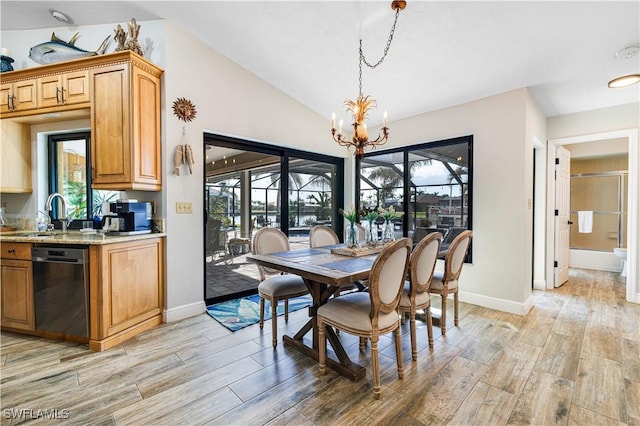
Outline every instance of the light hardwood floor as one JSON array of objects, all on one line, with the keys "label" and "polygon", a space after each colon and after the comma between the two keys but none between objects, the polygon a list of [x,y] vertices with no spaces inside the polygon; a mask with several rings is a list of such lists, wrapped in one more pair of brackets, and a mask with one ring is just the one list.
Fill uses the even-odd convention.
[{"label": "light hardwood floor", "polygon": [[[552,424],[589,425],[640,424],[640,306],[624,302],[624,287],[617,274],[572,269],[569,283],[554,291],[534,292],[535,306],[527,316],[513,315],[461,303],[460,327],[450,326],[444,338],[435,327],[435,349],[428,350],[425,326],[419,322],[418,339],[420,350],[417,362],[412,362],[407,322],[403,327],[405,379],[397,379],[392,339],[384,337],[381,342],[382,399],[373,400],[369,352],[359,353],[357,338],[340,333],[352,358],[367,364],[367,377],[356,384],[330,371],[321,377],[315,362],[280,344],[274,352],[267,324],[261,332],[257,325],[232,334],[206,315],[159,326],[115,348],[101,353],[90,353],[85,346],[1,333],[1,424],[39,422],[46,424],[91,424],[146,425],[209,424],[260,425],[395,424],[410,425],[433,424]],[[305,309],[291,315],[288,326],[279,319],[279,335],[297,330],[306,317]],[[45,414],[68,418],[61,420],[44,420]]]}]

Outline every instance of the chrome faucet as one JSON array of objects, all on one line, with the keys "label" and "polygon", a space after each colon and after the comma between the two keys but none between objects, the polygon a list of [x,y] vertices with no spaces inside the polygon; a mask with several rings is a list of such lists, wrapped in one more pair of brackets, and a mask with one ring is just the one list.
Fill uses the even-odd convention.
[{"label": "chrome faucet", "polygon": [[62,232],[67,232],[67,227],[70,222],[67,218],[66,207],[66,200],[61,194],[57,193],[51,193],[48,197],[45,206],[45,210],[51,212],[53,208],[52,205],[53,201],[56,197],[60,198],[62,205],[62,210],[59,217],[61,224],[62,228]]}]

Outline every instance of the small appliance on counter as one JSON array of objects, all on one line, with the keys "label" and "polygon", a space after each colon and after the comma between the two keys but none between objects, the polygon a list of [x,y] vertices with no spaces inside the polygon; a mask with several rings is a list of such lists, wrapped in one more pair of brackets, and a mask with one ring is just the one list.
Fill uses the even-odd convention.
[{"label": "small appliance on counter", "polygon": [[132,235],[148,233],[152,232],[152,202],[138,202],[134,200],[120,200],[115,202],[109,203],[109,212],[105,213],[101,224],[108,234],[115,235]]}]

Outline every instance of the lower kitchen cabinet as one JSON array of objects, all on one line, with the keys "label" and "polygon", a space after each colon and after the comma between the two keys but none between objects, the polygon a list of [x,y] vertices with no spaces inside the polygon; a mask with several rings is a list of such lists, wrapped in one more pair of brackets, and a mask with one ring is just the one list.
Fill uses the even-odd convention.
[{"label": "lower kitchen cabinet", "polygon": [[[68,335],[36,329],[36,312],[31,254],[32,243],[39,244],[39,237],[19,239],[18,242],[2,240],[1,251],[1,326],[3,330],[57,339],[64,339],[88,344],[91,350],[102,351],[117,345],[163,322],[165,273],[164,264],[164,236],[154,237],[149,236],[133,238],[114,238],[107,243],[102,239],[96,239],[95,244],[81,236],[76,240],[67,236],[60,236],[61,244],[89,247],[89,337]],[[44,237],[48,246],[58,237]]]},{"label": "lower kitchen cabinet", "polygon": [[100,351],[116,345],[129,338],[161,323],[164,304],[164,238],[157,238],[125,243],[91,246],[90,315],[90,349]]},{"label": "lower kitchen cabinet", "polygon": [[31,244],[23,243],[6,243],[2,246],[1,267],[1,324],[3,328],[10,328],[22,330],[35,330],[35,322],[31,254]]}]

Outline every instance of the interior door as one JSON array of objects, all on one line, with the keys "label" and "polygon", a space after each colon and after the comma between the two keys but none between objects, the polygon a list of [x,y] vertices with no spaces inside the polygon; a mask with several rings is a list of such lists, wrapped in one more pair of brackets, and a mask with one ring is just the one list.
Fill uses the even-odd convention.
[{"label": "interior door", "polygon": [[560,146],[556,147],[555,176],[555,242],[554,265],[554,286],[558,287],[568,281],[570,230],[570,152],[566,148]]}]

